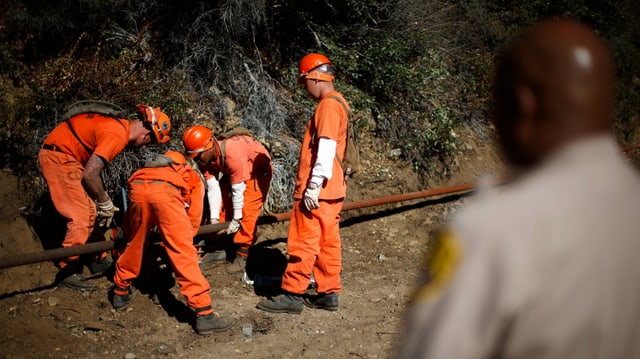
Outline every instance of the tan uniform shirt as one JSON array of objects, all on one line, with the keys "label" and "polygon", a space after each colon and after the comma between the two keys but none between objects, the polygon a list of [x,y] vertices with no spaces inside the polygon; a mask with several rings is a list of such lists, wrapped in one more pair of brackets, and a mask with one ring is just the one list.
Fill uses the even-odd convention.
[{"label": "tan uniform shirt", "polygon": [[640,358],[640,214],[640,178],[623,157],[613,138],[602,136],[580,141],[560,150],[540,168],[526,177],[474,199],[475,203],[460,211],[451,224],[449,234],[442,237],[437,262],[430,262],[430,280],[416,292],[415,302],[409,310],[405,334],[398,348],[401,358]]}]

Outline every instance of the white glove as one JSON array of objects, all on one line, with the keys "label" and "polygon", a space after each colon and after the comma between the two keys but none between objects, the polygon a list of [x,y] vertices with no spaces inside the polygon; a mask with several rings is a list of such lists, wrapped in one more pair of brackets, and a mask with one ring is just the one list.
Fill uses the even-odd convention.
[{"label": "white glove", "polygon": [[98,202],[97,205],[96,221],[99,227],[104,227],[108,228],[111,224],[116,211],[119,211],[119,208],[114,206],[112,201],[109,199],[104,202]]},{"label": "white glove", "polygon": [[241,219],[233,219],[229,224],[226,231],[227,234],[232,234],[237,232],[240,228],[240,223]]},{"label": "white glove", "polygon": [[320,192],[320,188],[315,182],[310,182],[304,193],[303,201],[305,206],[308,210],[316,209],[320,207],[318,199]]},{"label": "white glove", "polygon": [[217,218],[210,218],[210,222],[208,223],[213,224],[217,224],[219,223],[219,219]]}]

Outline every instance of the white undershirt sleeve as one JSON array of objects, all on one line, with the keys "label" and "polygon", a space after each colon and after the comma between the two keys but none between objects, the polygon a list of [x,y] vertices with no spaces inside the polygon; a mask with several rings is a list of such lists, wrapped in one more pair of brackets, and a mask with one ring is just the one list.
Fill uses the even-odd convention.
[{"label": "white undershirt sleeve", "polygon": [[322,136],[318,141],[318,149],[317,158],[312,170],[312,177],[310,181],[322,186],[324,179],[331,179],[333,171],[333,164],[336,153],[337,141]]},{"label": "white undershirt sleeve", "polygon": [[215,219],[219,221],[222,199],[220,187],[219,182],[215,176],[206,180],[207,186],[207,196],[209,204],[210,219]]},{"label": "white undershirt sleeve", "polygon": [[232,193],[233,215],[233,219],[242,219],[242,212],[244,201],[244,194],[246,187],[246,182],[240,182],[242,183],[231,184]]}]

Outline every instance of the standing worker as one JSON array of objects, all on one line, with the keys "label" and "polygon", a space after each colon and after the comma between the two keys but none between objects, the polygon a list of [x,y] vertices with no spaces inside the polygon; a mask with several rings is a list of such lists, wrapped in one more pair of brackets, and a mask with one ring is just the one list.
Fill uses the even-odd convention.
[{"label": "standing worker", "polygon": [[[192,126],[185,131],[183,138],[185,149],[189,157],[194,159],[207,178],[209,194],[211,223],[215,223],[219,220],[230,223],[225,233],[234,234],[233,241],[237,249],[235,258],[226,271],[230,274],[239,274],[244,272],[250,247],[257,241],[256,230],[258,217],[267,197],[273,172],[270,156],[268,150],[248,133],[233,135],[227,138],[215,138],[211,130],[203,126]],[[224,208],[222,196],[217,193],[229,193],[229,189],[221,189],[218,180],[220,174],[226,176],[230,186],[232,208]]]},{"label": "standing worker", "polygon": [[[281,313],[300,313],[305,303],[309,307],[334,311],[338,310],[338,295],[342,290],[340,276],[341,268],[341,243],[339,229],[340,214],[347,189],[347,182],[337,154],[342,158],[346,148],[349,107],[343,96],[335,90],[333,65],[327,57],[316,53],[305,55],[300,61],[298,83],[303,84],[310,96],[319,102],[312,117],[308,121],[301,147],[287,245],[289,257],[287,266],[282,278],[282,289],[285,293],[260,301],[257,307],[265,311]],[[312,272],[317,284],[317,295],[302,299],[310,283]]]},{"label": "standing worker", "polygon": [[417,290],[408,312],[406,326],[398,348],[398,358],[640,358],[640,343],[637,339],[640,326],[640,265],[636,256],[640,251],[640,176],[624,157],[611,132],[614,103],[613,63],[608,49],[595,32],[571,20],[555,19],[539,23],[526,31],[508,47],[497,67],[494,91],[496,113],[494,118],[501,145],[506,157],[519,171],[509,184],[485,194],[462,210],[435,241],[432,255],[426,264],[423,283]]},{"label": "standing worker", "polygon": [[204,196],[204,184],[201,178],[187,162],[186,158],[179,152],[170,151],[162,155],[154,156],[145,162],[145,167],[135,172],[129,179],[130,193],[130,202],[124,218],[124,229],[129,242],[116,263],[113,294],[111,301],[115,310],[123,310],[133,301],[134,295],[130,288],[132,282],[140,274],[145,246],[149,232],[153,227],[157,226],[181,292],[187,300],[187,304],[196,312],[195,330],[198,334],[204,335],[229,329],[234,323],[233,319],[220,317],[213,309],[209,283],[199,269],[197,251],[193,244],[193,238],[197,234],[202,216]]},{"label": "standing worker", "polygon": [[[72,112],[65,115],[65,120],[52,130],[45,140],[38,157],[43,176],[48,186],[55,209],[67,220],[67,229],[62,247],[72,247],[86,244],[90,237],[94,240],[104,240],[104,235],[98,230],[94,231],[94,222],[103,231],[110,227],[114,215],[119,209],[115,207],[104,187],[101,177],[102,170],[126,147],[138,148],[152,143],[165,144],[168,140],[171,126],[169,117],[159,109],[141,104],[138,108],[138,118],[129,121],[118,107],[116,111],[98,109],[94,110],[87,106],[78,106],[79,113]],[[64,259],[58,263],[59,269],[56,278],[57,285],[79,290],[90,290],[95,289],[82,275],[83,265],[78,256],[72,256]],[[92,273],[102,273],[112,266],[112,259],[102,252],[89,266]]]}]

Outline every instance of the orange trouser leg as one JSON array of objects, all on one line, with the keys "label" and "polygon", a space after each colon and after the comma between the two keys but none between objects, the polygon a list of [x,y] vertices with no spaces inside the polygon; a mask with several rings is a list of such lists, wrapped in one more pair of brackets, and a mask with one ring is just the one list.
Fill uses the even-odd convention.
[{"label": "orange trouser leg", "polygon": [[[39,161],[43,175],[48,185],[52,201],[60,215],[67,219],[67,229],[63,243],[63,247],[71,247],[85,244],[92,232],[96,216],[96,205],[83,188],[81,181],[84,169],[81,163],[66,154],[42,149],[39,154]],[[64,267],[66,262],[78,260],[78,256],[73,256],[60,263],[60,267]]]},{"label": "orange trouser leg", "polygon": [[[259,215],[268,193],[270,182],[270,176],[265,176],[258,179],[251,179],[246,182],[246,189],[244,194],[243,215],[241,223],[241,227],[238,232],[234,235],[234,243],[246,249],[255,243],[256,239],[256,226]],[[246,256],[246,254],[238,252],[242,255]]]},{"label": "orange trouser leg", "polygon": [[[128,211],[134,209],[131,207],[140,208],[139,212],[132,212],[128,217],[128,222],[134,241],[137,225],[145,236],[151,227],[157,225],[182,294],[187,298],[187,304],[196,311],[198,315],[205,315],[213,312],[209,293],[210,285],[200,270],[198,263],[198,257],[196,249],[193,245],[192,228],[179,191],[172,187],[162,183],[135,184],[130,195],[131,204]],[[142,260],[142,250],[140,253],[131,259],[130,276],[137,270],[137,277]],[[121,267],[127,266],[129,246],[127,246],[123,255],[118,261],[116,268],[116,275],[118,276],[120,262],[124,260]],[[114,282],[119,286],[118,278],[114,277]],[[125,276],[128,272],[122,271]]]},{"label": "orange trouser leg", "polygon": [[[196,249],[193,245],[192,227],[181,200],[173,203],[161,203],[157,204],[162,207],[162,214],[159,218],[158,226],[163,239],[163,242],[174,271],[176,279],[180,286],[180,290],[187,300],[187,304],[196,310],[198,315],[204,315],[214,312],[211,306],[212,302],[209,292],[210,288],[209,283],[202,273],[198,263],[199,258]],[[176,199],[179,194],[176,191]],[[179,213],[182,213],[182,219]]]},{"label": "orange trouser leg", "polygon": [[128,289],[134,279],[138,277],[140,273],[143,259],[144,250],[148,234],[153,224],[153,215],[152,210],[149,204],[146,200],[144,190],[137,185],[133,187],[129,196],[129,204],[123,218],[123,228],[128,239],[127,246],[122,252],[117,261],[115,267],[114,283],[118,289]]},{"label": "orange trouser leg", "polygon": [[282,279],[282,289],[292,293],[303,294],[309,285],[311,272],[314,271],[318,293],[337,293],[341,292],[340,274],[341,270],[341,245],[339,231],[340,212],[342,208],[342,200],[332,201],[319,200],[320,208],[308,212],[300,200],[295,200],[291,216],[287,245],[289,257],[288,264]]},{"label": "orange trouser leg", "polygon": [[339,227],[340,217],[340,213],[342,209],[343,200],[337,201],[320,201],[322,210],[324,202],[326,205],[325,217],[326,221],[321,221],[323,236],[320,241],[320,252],[317,258],[313,271],[317,286],[318,293],[340,293],[342,290],[341,285],[340,274],[342,269],[341,264],[341,241]]}]

